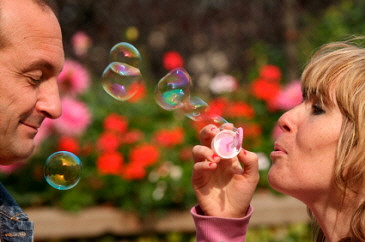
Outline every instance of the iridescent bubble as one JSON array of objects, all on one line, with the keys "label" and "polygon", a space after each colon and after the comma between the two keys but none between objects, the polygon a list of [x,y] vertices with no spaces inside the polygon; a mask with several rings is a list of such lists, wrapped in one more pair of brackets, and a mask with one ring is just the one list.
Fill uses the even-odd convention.
[{"label": "iridescent bubble", "polygon": [[124,42],[122,42],[113,46],[110,51],[110,58],[112,62],[119,62],[124,63],[137,68],[139,67],[142,59],[140,54],[138,50],[132,45],[128,43]]},{"label": "iridescent bubble", "polygon": [[55,153],[54,153],[47,158],[44,169],[44,174],[45,178],[49,185],[57,189],[61,190],[65,190],[70,189],[77,185],[80,179],[81,175],[82,165],[80,160],[77,156],[72,153],[65,151],[60,151]]},{"label": "iridescent bubble", "polygon": [[204,101],[200,98],[196,96],[191,96],[188,101],[184,103],[184,107],[182,109],[184,113],[186,116],[194,121],[201,121],[202,118],[209,108],[209,105]]},{"label": "iridescent bubble", "polygon": [[106,68],[103,73],[102,78],[102,85],[105,91],[114,98],[120,101],[124,101],[129,99],[134,96],[137,92],[140,85],[143,81],[143,79],[139,69],[135,67],[125,63],[115,62],[111,62]]},{"label": "iridescent bubble", "polygon": [[201,122],[217,124],[217,125],[227,123],[227,121],[219,115],[209,112],[209,106],[205,101],[200,98],[196,96],[191,96],[188,102],[184,103],[184,107],[182,109],[185,115],[189,118],[194,121]]},{"label": "iridescent bubble", "polygon": [[187,72],[182,68],[176,68],[171,71],[161,79],[158,83],[155,91],[156,95],[156,103],[166,110],[171,110],[178,109],[184,106],[184,102],[186,102],[190,97],[191,78]]}]

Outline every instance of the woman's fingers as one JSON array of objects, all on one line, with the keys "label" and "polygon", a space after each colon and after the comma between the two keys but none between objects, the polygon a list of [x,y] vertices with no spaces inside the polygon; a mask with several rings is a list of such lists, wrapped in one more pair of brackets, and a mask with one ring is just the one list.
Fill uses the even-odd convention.
[{"label": "woman's fingers", "polygon": [[256,153],[251,152],[242,149],[238,156],[239,161],[243,164],[244,168],[244,172],[243,175],[250,179],[252,182],[256,182],[256,184],[259,180],[258,163],[258,157]]},{"label": "woman's fingers", "polygon": [[211,124],[210,124],[206,126],[200,131],[200,141],[201,145],[207,146],[210,147],[211,145],[211,141],[216,134],[220,131],[215,125]]},{"label": "woman's fingers", "polygon": [[192,151],[194,163],[203,162],[201,161],[214,162],[219,162],[220,159],[219,156],[214,153],[209,147],[200,145],[197,145],[193,147]]}]

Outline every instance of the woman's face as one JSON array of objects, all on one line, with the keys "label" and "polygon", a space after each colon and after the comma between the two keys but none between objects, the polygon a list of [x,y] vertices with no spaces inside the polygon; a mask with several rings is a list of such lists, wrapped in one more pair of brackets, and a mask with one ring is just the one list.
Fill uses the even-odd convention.
[{"label": "woman's face", "polygon": [[326,194],[334,188],[334,169],[336,150],[342,124],[342,115],[337,105],[329,106],[322,105],[319,100],[305,100],[299,105],[282,115],[278,122],[280,127],[283,132],[275,142],[274,149],[270,156],[273,162],[268,178],[271,186],[275,189],[283,193],[293,196],[306,203],[311,202]]}]

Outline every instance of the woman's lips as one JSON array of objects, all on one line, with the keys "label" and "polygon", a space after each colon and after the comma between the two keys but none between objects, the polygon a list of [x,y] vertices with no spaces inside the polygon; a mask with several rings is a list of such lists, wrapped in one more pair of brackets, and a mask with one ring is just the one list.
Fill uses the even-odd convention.
[{"label": "woman's lips", "polygon": [[274,145],[274,151],[272,151],[270,155],[271,159],[273,159],[273,158],[287,154],[286,150],[285,150],[280,144],[276,143]]}]

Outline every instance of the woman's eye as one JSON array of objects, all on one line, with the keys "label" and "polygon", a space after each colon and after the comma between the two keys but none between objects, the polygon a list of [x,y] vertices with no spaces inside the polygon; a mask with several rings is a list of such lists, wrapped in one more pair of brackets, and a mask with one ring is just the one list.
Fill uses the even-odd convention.
[{"label": "woman's eye", "polygon": [[319,105],[313,104],[312,107],[312,113],[315,115],[323,114],[325,112]]}]

